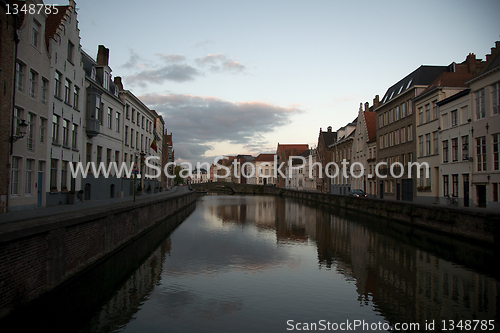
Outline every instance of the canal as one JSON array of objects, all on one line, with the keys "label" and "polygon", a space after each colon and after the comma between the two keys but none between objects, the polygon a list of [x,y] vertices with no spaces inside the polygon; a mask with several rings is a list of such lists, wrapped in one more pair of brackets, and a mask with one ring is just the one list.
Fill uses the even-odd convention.
[{"label": "canal", "polygon": [[176,217],[180,225],[174,230],[158,227],[80,278],[28,307],[9,320],[9,324],[18,331],[29,324],[41,331],[45,328],[53,331],[76,332],[282,332],[293,329],[309,330],[404,331],[418,332],[447,331],[499,331],[499,277],[495,267],[499,260],[492,251],[440,235],[433,234],[404,225],[285,198],[269,196],[208,196],[199,197],[196,206]]}]

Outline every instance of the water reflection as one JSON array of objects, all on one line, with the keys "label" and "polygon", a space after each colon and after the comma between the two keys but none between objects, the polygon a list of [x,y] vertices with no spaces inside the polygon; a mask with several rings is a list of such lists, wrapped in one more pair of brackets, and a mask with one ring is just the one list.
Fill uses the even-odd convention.
[{"label": "water reflection", "polygon": [[[479,272],[468,262],[453,262],[439,254],[435,244],[417,247],[411,240],[418,238],[420,243],[425,235],[410,228],[362,216],[340,216],[322,207],[313,207],[301,202],[275,197],[206,196],[199,200],[195,212],[143,262],[92,320],[87,331],[153,332],[192,331],[213,332],[217,331],[262,332],[287,331],[287,320],[305,323],[318,323],[319,319],[339,323],[348,320],[364,320],[371,323],[419,323],[423,332],[425,322],[436,321],[435,330],[443,329],[441,320],[498,320],[499,280]],[[491,258],[491,252],[475,249],[472,257]],[[442,253],[448,253],[450,247],[459,246],[451,241],[450,245],[443,244]]]}]

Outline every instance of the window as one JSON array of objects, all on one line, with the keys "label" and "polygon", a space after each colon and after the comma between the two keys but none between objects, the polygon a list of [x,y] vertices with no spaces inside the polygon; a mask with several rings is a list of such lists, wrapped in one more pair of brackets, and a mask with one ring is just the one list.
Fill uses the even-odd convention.
[{"label": "window", "polygon": [[394,109],[391,109],[390,112],[389,118],[390,116],[389,122],[392,123],[394,122]]},{"label": "window", "polygon": [[449,161],[448,150],[448,140],[446,140],[442,142],[443,154],[443,163],[447,163]]},{"label": "window", "polygon": [[28,113],[28,124],[26,138],[27,136],[27,150],[29,151],[33,151],[34,128],[35,124],[35,115],[31,113]]},{"label": "window", "polygon": [[12,164],[11,171],[12,169],[11,178],[11,195],[17,195],[19,194],[18,190],[19,184],[19,171],[20,167],[21,159],[20,157],[12,157]]},{"label": "window", "polygon": [[434,101],[433,104],[433,120],[438,119],[439,111],[437,103],[437,101]]},{"label": "window", "polygon": [[16,126],[14,135],[20,135],[20,130],[19,123],[20,125],[23,119],[23,111],[21,108],[15,107],[14,110],[14,120],[15,126]]},{"label": "window", "polygon": [[86,162],[87,164],[91,162],[92,150],[92,144],[88,143],[87,142],[86,149]]},{"label": "window", "polygon": [[115,115],[115,128],[116,132],[120,132],[120,113],[116,112]]},{"label": "window", "polygon": [[402,127],[404,128],[401,128],[401,143],[405,143],[406,141],[406,127]]},{"label": "window", "polygon": [[135,130],[131,129],[130,138],[130,144],[131,148],[134,148],[134,131]]},{"label": "window", "polygon": [[453,126],[457,126],[458,124],[458,111],[456,110],[452,110],[450,116],[451,114],[451,124],[452,128]]},{"label": "window", "polygon": [[101,104],[101,100],[100,96],[96,96],[96,100],[95,109],[96,113],[95,114],[97,120],[99,120],[99,121],[102,126],[102,115]]},{"label": "window", "polygon": [[63,135],[62,142],[63,146],[69,147],[69,121],[65,119],[63,119]]},{"label": "window", "polygon": [[51,190],[55,189],[56,191],[57,187],[57,175],[58,167],[57,169],[58,160],[56,159],[51,159],[51,163],[50,180],[50,184]]},{"label": "window", "polygon": [[40,35],[41,25],[37,22],[34,19],[33,23],[32,34],[32,45],[36,48],[38,49],[39,48],[40,40]]},{"label": "window", "polygon": [[443,175],[443,194],[444,196],[448,196],[449,194],[449,175]]},{"label": "window", "polygon": [[[379,139],[379,149],[383,149],[384,147],[384,136],[380,136]],[[338,161],[338,158],[337,159]]]},{"label": "window", "polygon": [[389,134],[390,140],[390,146],[392,147],[394,144],[394,132],[390,132]]},{"label": "window", "polygon": [[399,106],[396,106],[395,111],[395,121],[398,121],[400,118],[400,110]]},{"label": "window", "polygon": [[477,171],[486,171],[486,137],[482,137],[476,138],[476,145],[477,165]]},{"label": "window", "polygon": [[430,104],[426,104],[426,122],[429,122],[431,119],[431,115]]},{"label": "window", "polygon": [[436,132],[433,132],[433,152],[434,154],[438,154],[438,131],[434,131]]},{"label": "window", "polygon": [[400,131],[398,128],[395,132],[395,145],[398,145],[400,142]]},{"label": "window", "polygon": [[401,116],[402,118],[406,117],[406,102],[405,102],[401,104],[401,111],[402,115]]},{"label": "window", "polygon": [[476,118],[477,120],[481,119],[485,117],[485,89],[483,88],[475,93],[476,105]]},{"label": "window", "polygon": [[18,62],[16,64],[16,87],[19,91],[23,91],[23,89],[24,81],[23,83],[24,77],[24,65]]},{"label": "window", "polygon": [[134,122],[135,113],[135,109],[132,108],[132,110],[131,121]]},{"label": "window", "polygon": [[38,75],[35,71],[31,70],[29,76],[30,83],[29,84],[29,96],[33,98],[36,98],[36,94],[37,86]]},{"label": "window", "polygon": [[469,158],[469,145],[468,140],[469,138],[467,134],[466,136],[462,136],[462,160],[468,160]]},{"label": "window", "polygon": [[32,188],[33,170],[34,160],[30,159],[27,159],[26,162],[26,170],[25,189],[25,194],[32,194]]},{"label": "window", "polygon": [[68,42],[68,47],[67,60],[71,63],[73,64],[74,60],[74,44],[69,41]]},{"label": "window", "polygon": [[413,125],[409,125],[408,128],[408,141],[412,141],[413,139]]},{"label": "window", "polygon": [[130,107],[127,103],[126,108],[126,119],[130,119],[129,109]]},{"label": "window", "polygon": [[97,155],[96,160],[97,166],[99,166],[102,160],[102,148],[101,146],[97,146]]},{"label": "window", "polygon": [[498,133],[493,135],[493,170],[499,170],[499,149],[500,133]]},{"label": "window", "polygon": [[432,154],[431,149],[431,134],[429,133],[425,135],[426,139],[426,155],[430,155]]},{"label": "window", "polygon": [[62,75],[58,72],[56,70],[55,77],[55,81],[54,96],[60,99],[61,93],[61,85]]},{"label": "window", "polygon": [[79,108],[79,92],[80,88],[75,85],[74,84],[73,91],[74,95],[73,102],[73,106],[77,111]]},{"label": "window", "polygon": [[381,113],[379,116],[379,128],[382,128],[384,126],[383,121],[383,116]]},{"label": "window", "polygon": [[411,115],[412,113],[412,105],[411,101],[408,101],[408,115]]},{"label": "window", "polygon": [[111,149],[108,148],[107,150],[106,165],[108,168],[111,162]]},{"label": "window", "polygon": [[458,197],[458,174],[453,174],[452,177],[452,196],[457,197]]},{"label": "window", "polygon": [[67,189],[67,174],[68,176],[67,170],[68,162],[66,161],[62,161],[61,168],[61,189],[63,190]]},{"label": "window", "polygon": [[60,117],[56,115],[53,115],[52,134],[52,142],[54,143],[58,143],[59,141],[59,119]]},{"label": "window", "polygon": [[94,66],[91,71],[91,79],[95,81],[96,79],[96,70]]},{"label": "window", "polygon": [[107,117],[107,126],[110,130],[112,127],[112,110],[109,106],[108,108]]},{"label": "window", "polygon": [[104,72],[103,81],[103,85],[104,89],[108,90],[109,88],[109,84],[110,76],[109,72],[105,71]]},{"label": "window", "polygon": [[41,101],[43,104],[47,104],[47,98],[48,86],[49,82],[44,78],[42,78],[41,91]]},{"label": "window", "polygon": [[128,126],[126,125],[125,124],[124,140],[124,144],[127,145],[128,145]]},{"label": "window", "polygon": [[65,94],[64,99],[65,103],[70,104],[71,85],[71,83],[67,78],[65,81]]},{"label": "window", "polygon": [[139,134],[137,130],[136,132],[136,141],[135,146],[136,144],[136,149],[139,149],[139,138],[138,134]]},{"label": "window", "polygon": [[419,136],[419,156],[423,156],[424,154],[424,138],[423,136]]},{"label": "window", "polygon": [[495,202],[499,202],[499,197],[498,193],[499,187],[499,183],[492,183],[493,201]]},{"label": "window", "polygon": [[497,114],[499,113],[500,103],[500,81],[492,86],[492,108],[493,114]]},{"label": "window", "polygon": [[424,118],[423,107],[421,107],[417,110],[419,110],[419,124],[423,124],[424,122]]},{"label": "window", "polygon": [[76,150],[78,147],[78,126],[74,124],[72,124],[72,148]]},{"label": "window", "polygon": [[47,120],[43,118],[40,118],[40,143],[46,143],[46,134]]},{"label": "window", "polygon": [[454,138],[450,141],[452,141],[452,161],[458,161],[458,138]]}]

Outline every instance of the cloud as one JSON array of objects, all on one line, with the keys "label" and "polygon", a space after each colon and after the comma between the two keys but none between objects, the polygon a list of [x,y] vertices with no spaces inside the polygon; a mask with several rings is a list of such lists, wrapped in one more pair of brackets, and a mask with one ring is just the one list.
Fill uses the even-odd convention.
[{"label": "cloud", "polygon": [[151,69],[145,70],[135,74],[131,75],[125,77],[126,82],[133,85],[136,84],[143,87],[149,83],[160,84],[166,81],[183,82],[190,81],[194,80],[196,76],[202,75],[200,71],[193,67],[185,64],[173,64],[157,69]]},{"label": "cloud", "polygon": [[244,71],[246,67],[238,62],[228,59],[224,54],[219,53],[217,54],[208,54],[207,56],[196,58],[195,61],[197,65],[202,67],[209,66],[209,69],[213,72],[231,72],[236,73]]},{"label": "cloud", "polygon": [[130,49],[130,55],[129,59],[125,64],[121,65],[121,67],[126,68],[131,68],[136,67],[138,66],[138,62],[142,59],[141,58],[133,49]]},{"label": "cloud", "polygon": [[172,54],[168,54],[166,55],[158,53],[159,54],[155,54],[163,60],[170,63],[175,63],[184,62],[186,61],[186,57],[185,56],[180,54],[176,55]]},{"label": "cloud", "polygon": [[256,151],[259,146],[269,149],[269,145],[264,139],[264,134],[272,132],[277,128],[289,124],[292,116],[304,112],[297,108],[288,108],[255,101],[234,103],[214,97],[206,97],[189,95],[171,94],[165,95],[149,94],[139,97],[143,102],[163,116],[168,130],[174,133],[174,145],[177,157],[184,160],[198,161],[207,160],[202,156],[212,149],[215,143],[227,142],[231,144],[254,145],[252,151]]},{"label": "cloud", "polygon": [[206,39],[208,40],[201,41],[195,44],[196,49],[197,48],[201,48],[211,44],[215,44],[215,41],[210,39]]}]

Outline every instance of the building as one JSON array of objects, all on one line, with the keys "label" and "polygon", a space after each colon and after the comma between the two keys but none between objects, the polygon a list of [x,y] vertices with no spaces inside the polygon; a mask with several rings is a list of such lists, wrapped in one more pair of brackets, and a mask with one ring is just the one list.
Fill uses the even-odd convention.
[{"label": "building", "polygon": [[[376,114],[373,110],[374,106],[370,108],[368,102],[363,105],[361,102],[358,114],[357,128],[354,134],[351,160],[353,164],[352,185],[351,183],[352,189],[360,189],[367,193],[373,194],[373,183],[376,179],[373,172],[372,166],[368,161],[376,152],[376,147],[369,147],[368,142],[375,137],[376,131],[375,120],[376,122]],[[378,100],[378,94],[374,100]]]},{"label": "building", "polygon": [[[0,213],[6,213],[8,208],[9,200],[11,193],[10,185],[11,179],[9,173],[11,173],[11,151],[16,128],[12,122],[13,116],[13,106],[15,94],[14,84],[15,80],[16,54],[17,50],[16,41],[18,39],[17,32],[17,28],[19,15],[7,14],[7,2],[0,0],[0,66],[0,145]],[[39,41],[43,41],[42,36]]]},{"label": "building", "polygon": [[174,154],[172,138],[172,133],[168,135],[166,127],[164,130],[162,144],[162,170],[161,187],[164,189],[169,189],[174,186],[174,175],[175,177],[174,168]]},{"label": "building", "polygon": [[[439,141],[432,143],[433,148],[438,150],[439,169],[437,177],[431,172],[431,177],[432,183],[423,188],[419,187],[419,191],[426,190],[432,193],[439,191],[432,196],[437,196],[437,202],[441,204],[446,204],[446,197],[451,196],[456,197],[460,206],[469,207],[473,205],[470,194],[471,179],[473,168],[472,157],[473,153],[471,145],[471,134],[472,136],[470,97],[470,89],[465,89],[460,92],[436,103],[439,110]],[[434,170],[435,165],[431,165],[431,170]]]},{"label": "building", "polygon": [[276,154],[260,154],[251,161],[253,162],[255,171],[254,176],[248,179],[248,184],[265,185],[275,185],[276,179],[274,175],[275,166],[274,162]]},{"label": "building", "polygon": [[331,178],[330,193],[341,195],[348,195],[352,188],[351,164],[353,142],[356,133],[357,123],[357,118],[354,121],[341,128],[337,131],[337,140],[327,148],[331,151],[332,157],[332,161],[337,167],[333,166],[329,167],[327,177]]},{"label": "building", "polygon": [[373,110],[376,112],[377,160],[378,165],[386,164],[379,168],[379,198],[409,201],[413,201],[417,192],[417,178],[414,170],[408,170],[408,164],[416,161],[416,142],[415,138],[416,128],[416,121],[414,110],[413,99],[417,96],[442,73],[450,70],[449,66],[421,66],[392,86],[388,88],[378,107]]},{"label": "building", "polygon": [[332,127],[328,126],[326,133],[320,128],[318,139],[318,145],[316,151],[316,160],[321,166],[323,177],[316,179],[317,190],[324,193],[328,193],[330,188],[331,180],[329,177],[324,177],[326,169],[325,169],[327,164],[332,161],[331,151],[327,148],[331,145],[337,140],[337,133],[332,131]]},{"label": "building", "polygon": [[[112,81],[112,70],[109,66],[109,50],[102,45],[99,45],[96,62],[88,54],[82,51],[82,61],[85,72],[85,84],[86,108],[83,138],[85,150],[85,166],[93,162],[97,168],[101,165],[108,171],[113,161],[120,168],[122,163],[124,124],[123,118],[124,104],[119,95],[119,86]],[[109,175],[102,171],[97,174],[93,174],[82,179],[82,187],[85,192],[85,200],[114,198],[133,194],[124,189],[123,177],[118,177],[113,169]]]},{"label": "building", "polygon": [[[440,75],[425,89],[414,99],[414,104],[416,112],[416,127],[417,149],[416,160],[419,164],[426,163],[429,165],[429,177],[422,175],[426,172],[426,168],[421,167],[420,172],[421,176],[417,182],[417,193],[416,202],[430,204],[439,202],[441,178],[439,174],[440,163],[442,162],[440,155],[440,142],[447,145],[451,143],[454,146],[449,151],[454,153],[450,161],[447,157],[444,163],[463,163],[459,160],[458,147],[458,138],[451,138],[451,141],[440,136],[439,130],[446,131],[446,135],[450,135],[453,131],[448,131],[449,128],[461,125],[467,123],[468,115],[461,115],[457,118],[457,110],[451,113],[445,112],[440,118],[439,111],[438,102],[454,95],[464,90],[468,86],[464,83],[473,77],[476,68],[477,62],[473,54],[469,54],[466,60],[463,64],[454,64],[456,72],[445,72]],[[454,118],[446,118],[446,122],[439,121],[451,114],[454,114]],[[464,109],[461,111],[468,114],[468,110]]]},{"label": "building", "polygon": [[470,88],[470,105],[472,105],[471,120],[471,140],[470,144],[474,151],[473,158],[473,166],[471,194],[474,206],[486,208],[500,208],[499,198],[500,170],[499,146],[500,146],[500,117],[499,113],[500,105],[500,42],[497,41],[491,50],[491,54],[487,55],[480,73],[467,82]]},{"label": "building", "polygon": [[[290,179],[286,179],[286,174],[289,164],[289,156],[297,156],[309,149],[308,144],[282,144],[278,143],[276,152],[277,160],[276,171],[277,173],[276,186],[285,188],[290,183]],[[282,176],[285,175],[285,177]]]}]

